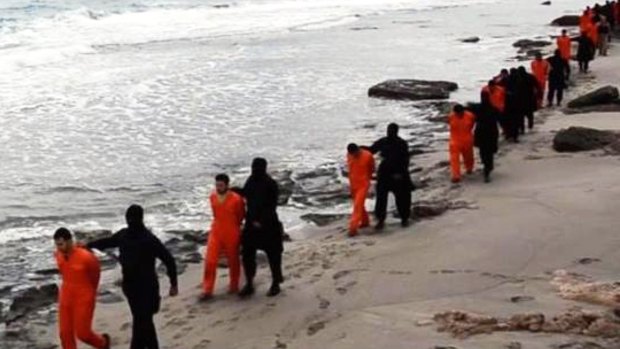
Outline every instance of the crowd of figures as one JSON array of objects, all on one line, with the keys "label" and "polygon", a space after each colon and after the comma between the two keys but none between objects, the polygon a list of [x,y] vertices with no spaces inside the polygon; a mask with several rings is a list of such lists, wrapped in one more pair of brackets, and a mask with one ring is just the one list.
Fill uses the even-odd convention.
[{"label": "crowd of figures", "polygon": [[[576,58],[582,73],[586,73],[597,48],[601,55],[606,55],[610,35],[620,21],[620,3],[616,1],[586,9],[581,17],[581,36],[571,39],[565,29],[557,39],[557,49],[552,57],[546,59],[540,54],[532,61],[529,72],[524,66],[503,70],[482,88],[479,104],[455,105],[449,116],[449,155],[452,183],[461,181],[461,157],[468,175],[474,171],[474,147],[478,147],[485,181],[489,182],[501,133],[510,142],[519,142],[519,137],[534,126],[534,113],[542,107],[546,90],[548,106],[561,103],[570,73],[570,61],[573,57],[572,42],[577,42]],[[100,276],[100,264],[92,250],[118,249],[122,273],[122,289],[134,319],[130,349],[159,349],[153,317],[159,312],[161,298],[155,260],[160,259],[166,267],[170,283],[169,296],[176,296],[179,292],[175,259],[162,243],[144,224],[142,207],[133,204],[126,212],[127,227],[107,238],[83,244],[74,242],[70,230],[59,228],[53,235],[57,249],[55,256],[62,280],[59,297],[59,333],[63,349],[77,349],[77,339],[98,349],[111,348],[110,335],[93,332],[92,325]],[[268,173],[266,159],[256,157],[251,164],[252,171],[243,188],[230,188],[230,178],[225,174],[215,176],[215,188],[209,198],[213,216],[206,247],[201,301],[209,301],[213,298],[218,262],[222,254],[227,259],[229,271],[228,292],[244,298],[252,296],[257,268],[257,250],[265,251],[273,279],[267,296],[272,297],[281,293],[283,240],[284,230],[277,213],[278,185]],[[409,172],[410,158],[408,143],[400,137],[398,124],[389,124],[386,136],[367,147],[350,142],[347,147],[347,163],[353,210],[349,223],[349,236],[355,237],[360,229],[369,227],[371,223],[365,204],[376,169],[375,230],[383,230],[386,220],[389,194],[393,193],[402,227],[409,226],[413,185]],[[239,288],[242,264],[245,277],[245,287]],[[381,155],[381,164],[375,169],[375,155]]]}]

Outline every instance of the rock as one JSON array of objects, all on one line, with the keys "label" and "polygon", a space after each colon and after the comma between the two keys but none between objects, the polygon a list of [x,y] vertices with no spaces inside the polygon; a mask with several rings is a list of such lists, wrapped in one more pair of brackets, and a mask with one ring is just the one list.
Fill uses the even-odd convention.
[{"label": "rock", "polygon": [[197,264],[202,262],[202,255],[198,252],[194,252],[183,256],[178,260],[182,263],[193,264]]},{"label": "rock", "polygon": [[104,238],[109,237],[114,234],[111,230],[107,230],[101,229],[102,230],[82,231],[77,230],[73,232],[75,240],[86,243],[91,241],[98,240]]},{"label": "rock", "polygon": [[430,100],[445,99],[449,98],[451,92],[457,90],[458,86],[456,83],[443,81],[404,80],[388,80],[370,88],[367,94],[371,97],[378,97],[394,99],[423,100]]},{"label": "rock", "polygon": [[469,38],[461,39],[460,41],[464,43],[478,43],[481,39],[478,37],[471,37]]},{"label": "rock", "polygon": [[47,276],[59,275],[59,270],[56,268],[50,268],[48,269],[43,269],[35,271],[34,273],[38,275]]},{"label": "rock", "polygon": [[512,342],[506,345],[506,349],[522,349],[522,344],[519,342]]},{"label": "rock", "polygon": [[295,182],[292,178],[292,172],[288,170],[284,171],[279,171],[272,173],[272,176],[279,186],[279,190],[278,205],[286,205],[291,197],[294,191],[295,186]]},{"label": "rock", "polygon": [[340,214],[332,213],[334,214],[316,213],[312,213],[308,214],[305,214],[300,217],[302,220],[311,222],[320,227],[326,226],[331,224],[340,220],[346,219],[349,216],[346,214]]},{"label": "rock", "polygon": [[580,16],[576,15],[567,15],[557,18],[551,22],[552,27],[553,26],[579,26],[580,22]]},{"label": "rock", "polygon": [[203,245],[206,243],[208,236],[208,232],[201,230],[169,230],[164,232],[165,234],[172,235],[177,237],[181,237],[183,240],[192,242],[196,244]]},{"label": "rock", "polygon": [[283,235],[283,242],[292,242],[292,238],[291,237],[288,233],[284,232]]},{"label": "rock", "polygon": [[446,201],[418,201],[413,204],[412,209],[412,216],[414,219],[429,218],[438,216],[446,212],[449,208],[449,203]]},{"label": "rock", "polygon": [[577,108],[612,103],[617,103],[620,95],[618,89],[612,86],[605,86],[587,94],[579,97],[573,100],[568,103],[568,108]]},{"label": "rock", "polygon": [[179,239],[175,237],[165,242],[164,244],[172,254],[176,257],[184,254],[188,254],[196,251],[197,247],[196,243],[189,241]]},{"label": "rock", "polygon": [[532,301],[536,298],[529,296],[514,296],[510,298],[510,301],[513,303],[520,303],[530,301]]},{"label": "rock", "polygon": [[230,5],[228,4],[215,4],[217,5],[213,5],[213,8],[219,9],[226,8],[230,8]]},{"label": "rock", "polygon": [[551,45],[552,43],[548,41],[537,40],[523,39],[513,43],[513,47],[515,47],[523,49],[527,49],[543,47]]},{"label": "rock", "polygon": [[545,1],[541,3],[541,5],[548,6],[552,4],[552,2],[550,1]]},{"label": "rock", "polygon": [[320,207],[331,206],[349,201],[349,194],[347,185],[343,183],[339,168],[334,164],[328,164],[315,170],[299,174],[295,176],[295,180],[296,184],[294,193],[292,197],[293,201],[309,206],[316,206]]},{"label": "rock", "polygon": [[124,298],[120,295],[112,291],[108,290],[101,290],[98,294],[97,298],[97,302],[99,302],[105,304],[112,304],[119,303],[124,301]]},{"label": "rock", "polygon": [[10,323],[20,319],[32,312],[36,310],[53,304],[56,302],[58,295],[58,288],[56,284],[48,284],[40,286],[28,288],[14,298],[5,319],[5,323]]},{"label": "rock", "polygon": [[[179,275],[183,274],[186,270],[187,269],[187,265],[186,263],[182,263],[178,258],[176,261],[177,274]],[[156,267],[157,272],[161,275],[166,275],[167,271],[166,266],[162,263],[161,263]]]},{"label": "rock", "polygon": [[560,130],[555,136],[553,140],[553,149],[558,152],[570,152],[589,151],[603,148],[609,146],[618,141],[618,135],[611,131],[606,131],[580,127],[570,127],[570,128]]},{"label": "rock", "polygon": [[365,27],[357,27],[349,28],[353,31],[357,31],[372,30],[377,30],[380,28],[373,26],[367,26]]},{"label": "rock", "polygon": [[565,114],[580,114],[598,112],[611,112],[620,113],[620,101],[617,102],[605,104],[591,106],[576,108],[566,108],[561,111]]}]

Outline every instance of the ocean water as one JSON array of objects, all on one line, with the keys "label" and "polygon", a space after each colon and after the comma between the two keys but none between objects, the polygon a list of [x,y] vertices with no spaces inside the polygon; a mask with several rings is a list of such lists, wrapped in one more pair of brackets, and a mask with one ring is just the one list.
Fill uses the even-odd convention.
[{"label": "ocean water", "polygon": [[[393,120],[409,126],[408,132],[422,135],[429,124],[423,120],[424,112],[411,103],[370,100],[365,96],[369,86],[388,78],[423,78],[452,80],[462,85],[454,99],[474,99],[482,83],[502,68],[511,65],[515,51],[510,45],[518,38],[547,37],[558,30],[546,25],[555,17],[576,11],[590,2],[581,0],[553,0],[553,6],[540,6],[540,0],[119,0],[3,0],[0,4],[0,248],[4,268],[0,285],[27,281],[28,270],[51,265],[49,236],[60,224],[79,229],[120,228],[125,207],[136,202],[146,207],[148,225],[156,230],[208,228],[209,210],[206,201],[214,174],[223,171],[232,173],[239,184],[247,174],[250,160],[257,155],[267,157],[275,169],[304,173],[326,164],[342,164],[345,145],[350,141],[369,142],[383,133],[384,126]],[[295,202],[281,209],[288,225],[299,224],[298,216],[309,209]],[[480,44],[460,44],[458,38],[481,36]]]}]

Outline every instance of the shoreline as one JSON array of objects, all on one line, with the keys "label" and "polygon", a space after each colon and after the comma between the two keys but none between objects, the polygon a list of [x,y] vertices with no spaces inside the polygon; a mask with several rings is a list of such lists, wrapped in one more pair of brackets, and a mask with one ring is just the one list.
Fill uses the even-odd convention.
[{"label": "shoreline", "polygon": [[[433,239],[425,233],[433,230],[432,224],[427,220],[417,222],[406,232],[423,230],[424,241],[408,241],[403,229],[397,229],[392,225],[382,234],[363,234],[359,239],[345,240],[342,231],[343,221],[337,221],[325,227],[307,227],[305,235],[314,237],[289,243],[284,259],[295,265],[286,265],[285,273],[292,275],[286,280],[284,299],[268,300],[259,295],[249,302],[239,302],[229,297],[217,297],[215,303],[203,305],[194,302],[199,289],[187,286],[178,300],[165,299],[157,323],[164,348],[179,348],[180,343],[192,343],[188,348],[206,348],[221,345],[233,346],[232,342],[225,342],[225,334],[214,335],[215,339],[197,339],[195,335],[214,328],[222,332],[236,331],[242,320],[259,327],[263,317],[282,320],[275,309],[284,308],[285,317],[288,323],[275,333],[265,336],[259,336],[256,331],[249,331],[248,337],[253,339],[234,346],[238,348],[263,347],[284,348],[288,347],[319,348],[318,344],[312,342],[312,338],[317,338],[327,345],[336,339],[347,342],[348,335],[343,336],[327,325],[331,322],[338,323],[338,328],[349,329],[357,320],[351,315],[360,311],[353,302],[343,301],[338,304],[343,310],[331,310],[336,303],[330,299],[346,296],[353,293],[365,300],[375,300],[364,293],[372,291],[354,291],[362,281],[350,279],[355,274],[374,273],[391,276],[405,276],[414,274],[412,270],[397,269],[379,271],[353,267],[358,259],[381,258],[373,248],[387,239],[405,242],[421,248]],[[471,211],[482,211],[475,199],[469,199],[485,190],[477,187],[471,192],[470,185],[477,185],[469,179],[460,186],[451,186],[447,180],[446,166],[441,166],[447,156],[445,149],[436,143],[436,149],[424,155],[432,166],[415,173],[415,177],[430,178],[422,192],[414,192],[414,202],[437,201],[460,202],[464,211],[454,214],[459,217]],[[131,320],[123,303],[98,304],[96,330],[110,329],[115,345],[124,346],[127,339],[127,321],[120,326],[115,320],[121,313],[122,319]],[[554,125],[547,125],[547,120],[557,118],[560,109],[536,114],[537,131],[533,135],[525,135],[526,141],[514,149],[506,149],[505,144],[501,143],[497,172],[501,172],[504,166],[514,165],[514,153],[538,144],[541,130],[547,131]],[[180,285],[193,285],[199,283],[202,264],[188,266],[187,270],[180,278]],[[289,298],[300,292],[304,308],[313,302],[318,301],[318,309],[302,315],[295,314],[295,302]],[[305,288],[321,288],[332,281],[336,289],[329,295],[315,295]],[[470,275],[469,270],[436,269],[434,274],[459,274]],[[55,338],[55,330],[43,327],[38,329],[41,338]],[[202,330],[197,327],[188,328],[201,322],[200,315],[210,319]],[[363,316],[381,316],[387,316],[379,310],[375,312],[363,310]],[[228,315],[222,312],[228,312],[231,318],[211,321],[214,315]],[[586,90],[587,85],[569,89],[567,97],[573,97],[573,90]],[[431,222],[457,219],[452,214],[447,218],[441,217]],[[337,265],[341,270],[330,276],[326,275]],[[178,342],[183,338],[193,335],[192,342]],[[380,301],[372,307],[391,307]],[[390,304],[398,304],[402,295],[398,295]],[[388,298],[398,291],[385,290]],[[306,328],[305,334],[310,340],[304,339],[300,328]],[[389,249],[380,245],[380,250],[390,254]],[[358,332],[355,339],[364,338],[365,334]],[[262,280],[266,271],[263,267],[259,273]],[[396,321],[408,321],[395,314]],[[393,348],[405,343],[389,343]],[[218,292],[223,284],[221,278],[218,283]],[[605,60],[618,57],[616,52]],[[443,339],[432,335],[438,342]],[[387,245],[394,245],[394,241],[388,241]],[[419,164],[414,156],[412,163]],[[424,317],[417,321],[429,321]],[[227,274],[220,269],[220,275]],[[491,183],[491,188],[499,184]],[[346,348],[350,343],[339,347]]]}]

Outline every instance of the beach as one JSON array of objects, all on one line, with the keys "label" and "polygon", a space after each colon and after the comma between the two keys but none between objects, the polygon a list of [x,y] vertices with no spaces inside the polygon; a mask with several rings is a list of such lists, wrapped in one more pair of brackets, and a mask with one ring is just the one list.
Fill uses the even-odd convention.
[{"label": "beach", "polygon": [[[553,137],[561,129],[574,125],[618,131],[617,113],[564,114],[561,109],[539,111],[534,132],[527,134],[519,145],[501,144],[493,183],[484,184],[479,170],[458,186],[449,185],[445,129],[412,160],[419,168],[413,176],[426,185],[414,194],[414,207],[422,202],[441,203],[448,211],[431,219],[417,219],[410,228],[402,229],[392,220],[384,232],[363,231],[356,239],[346,239],[346,220],[339,219],[324,227],[302,226],[293,231],[293,241],[285,245],[283,294],[273,299],[264,297],[268,284],[268,270],[263,262],[259,271],[257,296],[243,302],[232,296],[225,296],[226,270],[220,268],[215,300],[199,304],[202,264],[189,263],[180,278],[180,295],[175,298],[163,297],[161,311],[156,320],[163,348],[475,348],[612,348],[618,345],[611,340],[574,334],[521,331],[504,331],[459,338],[437,331],[436,314],[453,310],[502,317],[525,313],[541,313],[551,317],[574,308],[608,314],[610,307],[562,298],[555,282],[559,270],[613,284],[619,271],[616,263],[618,242],[614,228],[619,219],[615,214],[614,205],[620,189],[617,179],[619,156],[599,151],[576,153],[558,153],[552,149]],[[128,346],[131,316],[126,304],[118,298],[107,304],[98,304],[95,325],[98,331],[111,333],[115,348]],[[591,75],[577,77],[566,99],[571,99],[603,85],[618,85],[620,74],[617,46],[612,46],[610,56],[593,61]],[[45,313],[39,321],[30,321],[27,330],[40,348],[52,348],[56,340],[52,313]],[[485,71],[469,71],[476,77],[450,100],[472,100],[485,79]],[[381,120],[359,120],[356,137],[368,141],[383,132]],[[104,278],[106,290],[118,296],[121,290],[109,285],[120,276],[117,268],[108,272]],[[402,120],[409,125],[421,124],[428,130],[439,125],[402,113]],[[348,211],[344,202],[315,211],[337,215]],[[403,108],[403,103],[369,102],[382,104],[386,113]],[[502,45],[520,38],[537,36],[518,33],[519,37],[506,37]],[[514,54],[515,49],[509,46],[503,48],[506,57]],[[413,139],[423,133],[414,128],[410,131]],[[397,21],[396,17],[380,19],[381,23]],[[498,60],[497,67],[516,64]],[[168,281],[162,278],[162,291],[167,289]],[[286,209],[298,214],[307,210]],[[405,74],[402,69],[387,74]],[[544,28],[550,32],[557,32],[557,28]],[[458,33],[460,38],[471,33]]]}]

